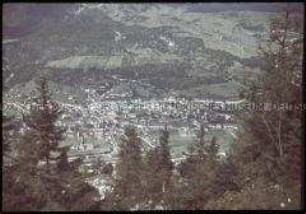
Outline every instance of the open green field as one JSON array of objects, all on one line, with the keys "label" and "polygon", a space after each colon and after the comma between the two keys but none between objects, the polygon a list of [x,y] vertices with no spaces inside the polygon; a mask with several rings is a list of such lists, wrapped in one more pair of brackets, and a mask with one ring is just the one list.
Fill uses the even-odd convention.
[{"label": "open green field", "polygon": [[[176,134],[174,135],[170,135],[170,145],[172,150],[178,157],[182,155],[182,152],[187,152],[189,146],[196,143],[198,138],[194,135],[182,135]],[[214,136],[218,137],[217,138],[217,142],[220,146],[220,151],[224,151],[228,150],[229,146],[233,141],[233,138],[229,132],[230,131],[222,130],[209,130],[205,135],[205,139],[206,139],[208,143],[212,138]]]},{"label": "open green field", "polygon": [[170,138],[169,136],[171,150],[178,156],[179,156],[183,153],[181,152],[187,152],[187,150],[188,146],[193,144],[196,143],[196,136],[192,135],[180,135],[176,134],[174,135],[170,135]]},{"label": "open green field", "polygon": [[[87,144],[90,142],[90,144],[93,143],[94,147],[94,149],[101,149],[106,151],[110,151],[111,149],[111,145],[104,139],[99,139],[95,137],[85,137],[84,141],[86,145]],[[64,141],[63,140],[60,146],[68,146],[68,145],[72,146],[73,144],[77,144],[78,142],[76,137],[75,137],[70,136],[66,137]],[[80,137],[80,142],[81,144],[82,140]]]}]

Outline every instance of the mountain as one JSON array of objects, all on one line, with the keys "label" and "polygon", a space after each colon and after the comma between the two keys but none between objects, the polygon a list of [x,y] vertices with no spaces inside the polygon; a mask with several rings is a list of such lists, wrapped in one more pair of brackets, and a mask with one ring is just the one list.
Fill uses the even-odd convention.
[{"label": "mountain", "polygon": [[200,97],[207,93],[219,98],[233,98],[237,96],[236,89],[242,76],[249,72],[262,69],[262,64],[257,55],[257,46],[267,41],[269,18],[273,15],[263,10],[276,5],[254,4],[213,4],[209,3],[161,4],[156,3],[148,4],[12,4],[4,4],[3,23],[4,34],[3,47],[3,77],[5,84],[4,91],[9,94],[16,87],[21,93],[26,90],[31,90],[28,83],[42,73],[47,74],[51,81],[63,86],[63,90],[68,87],[79,87],[80,81],[82,88],[93,89],[97,88],[105,93],[113,87],[123,87],[122,82],[136,81],[140,91],[150,90],[150,97],[163,97],[170,93]]},{"label": "mountain", "polygon": [[188,6],[188,10],[192,12],[211,13],[216,13],[228,11],[238,12],[239,11],[243,11],[264,12],[279,12],[279,3],[246,3],[238,2],[236,3],[215,3],[199,4],[195,3]]}]

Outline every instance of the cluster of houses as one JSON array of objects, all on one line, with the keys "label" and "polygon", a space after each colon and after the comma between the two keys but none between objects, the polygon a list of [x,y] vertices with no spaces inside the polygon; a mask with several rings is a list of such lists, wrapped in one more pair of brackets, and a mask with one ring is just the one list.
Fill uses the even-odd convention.
[{"label": "cluster of houses", "polygon": [[[102,99],[96,93],[92,93],[89,97],[87,106],[79,107],[78,109],[70,108],[67,115],[71,115],[68,119],[64,120],[60,125],[67,127],[67,135],[73,142],[71,149],[79,152],[101,149],[105,149],[109,151],[114,151],[114,148],[117,144],[116,139],[124,134],[124,130],[127,125],[134,125],[137,129],[144,140],[152,143],[161,129],[167,124],[170,129],[179,130],[187,132],[192,132],[200,127],[201,123],[206,123],[208,129],[237,129],[233,116],[225,113],[208,110],[188,108],[189,101],[185,99],[177,99],[172,96],[162,99]],[[210,101],[197,100],[197,102],[208,102]],[[110,146],[113,149],[109,150]]]}]

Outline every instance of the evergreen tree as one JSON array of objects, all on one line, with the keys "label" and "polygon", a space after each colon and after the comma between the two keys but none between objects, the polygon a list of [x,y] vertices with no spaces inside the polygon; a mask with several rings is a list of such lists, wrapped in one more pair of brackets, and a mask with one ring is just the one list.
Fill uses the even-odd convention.
[{"label": "evergreen tree", "polygon": [[20,195],[16,195],[16,192],[22,192],[21,186],[17,186],[15,182],[16,178],[16,173],[14,173],[17,169],[15,160],[12,154],[14,150],[13,144],[16,144],[17,138],[12,135],[12,131],[16,131],[12,125],[14,118],[12,117],[3,116],[2,119],[2,144],[3,160],[2,167],[3,171],[2,176],[2,184],[3,188],[2,193],[3,198],[2,203],[3,210],[21,210],[20,205],[24,205],[24,210],[30,209],[30,205],[31,206],[35,207],[34,203],[28,203],[29,205],[28,207],[25,207],[26,203],[22,202]]},{"label": "evergreen tree", "polygon": [[[254,183],[259,179],[265,179],[267,183],[272,181],[275,185],[279,185],[286,190],[275,194],[283,194],[291,197],[295,197],[298,203],[300,200],[300,192],[296,191],[296,187],[301,185],[301,150],[302,142],[301,140],[302,124],[300,119],[302,115],[302,81],[303,35],[301,34],[303,26],[303,20],[301,11],[288,5],[284,11],[271,20],[270,29],[270,38],[266,47],[260,47],[260,53],[265,62],[264,70],[249,81],[249,85],[245,91],[245,96],[248,102],[262,103],[265,104],[264,109],[257,111],[246,112],[240,115],[240,119],[243,129],[240,131],[238,144],[242,147],[235,150],[241,150],[237,163],[240,167],[240,173],[254,179]],[[244,162],[243,166],[238,162]],[[256,176],[252,176],[256,171]]]},{"label": "evergreen tree", "polygon": [[[250,112],[251,114],[243,119],[245,131],[250,131],[253,142],[251,146],[255,144],[261,148],[262,156],[271,167],[275,169],[275,175],[271,170],[271,176],[275,179],[279,178],[285,173],[293,180],[299,180],[301,159],[300,161],[301,135],[301,121],[300,123],[301,114],[302,94],[301,80],[302,70],[302,46],[303,38],[298,36],[300,23],[297,15],[293,13],[287,8],[285,12],[271,21],[270,38],[267,48],[261,48],[261,53],[266,63],[266,69],[251,84],[249,88],[249,92],[246,92],[248,100],[259,103],[265,103],[267,108],[261,111]],[[292,106],[292,109],[282,109],[273,107],[284,105]]]},{"label": "evergreen tree", "polygon": [[205,205],[210,200],[214,200],[216,191],[215,189],[216,187],[215,183],[217,178],[217,171],[220,166],[216,155],[218,151],[217,143],[215,136],[213,138],[208,146],[208,148],[202,147],[204,141],[204,137],[203,131],[199,136],[199,140],[196,146],[198,149],[193,153],[188,155],[186,159],[182,162],[180,164],[178,168],[184,181],[183,184],[178,188],[182,188],[185,190],[183,195],[181,197],[181,208],[186,209],[205,209]]},{"label": "evergreen tree", "polygon": [[[17,156],[13,166],[6,173],[5,180],[9,181],[4,186],[9,189],[5,193],[6,202],[5,209],[14,211],[21,210],[40,210],[47,204],[57,202],[64,209],[88,210],[95,203],[94,198],[98,196],[97,192],[94,189],[84,182],[84,178],[78,171],[78,166],[69,162],[67,155],[68,147],[59,148],[59,144],[63,137],[64,130],[56,125],[57,120],[61,113],[59,106],[52,100],[47,84],[47,80],[43,78],[39,80],[37,89],[38,93],[38,97],[34,99],[34,103],[30,109],[30,113],[24,116],[24,122],[27,128],[24,134],[20,138],[17,148]],[[81,197],[83,202],[86,194],[87,203],[80,203]]]},{"label": "evergreen tree", "polygon": [[2,139],[2,153],[4,156],[9,152],[11,151],[10,144],[10,133],[11,127],[9,127],[10,123],[12,120],[12,118],[4,116],[2,116],[2,132],[3,130]]},{"label": "evergreen tree", "polygon": [[[200,129],[201,130],[199,130],[197,135],[198,139],[195,145],[190,145],[190,148],[187,150],[189,150],[189,154],[193,154],[191,153],[195,152],[200,155],[199,156],[203,157],[205,152],[205,146],[208,146],[206,145],[205,144],[205,129],[203,124],[201,124]],[[195,151],[192,151],[193,150]]]},{"label": "evergreen tree", "polygon": [[207,150],[209,151],[207,151],[209,155],[213,158],[217,158],[217,155],[220,147],[218,143],[217,145],[217,137],[215,136],[213,136],[210,142],[208,149]]},{"label": "evergreen tree", "polygon": [[42,78],[38,80],[37,88],[38,96],[34,100],[34,102],[31,107],[29,114],[24,116],[24,121],[26,125],[29,129],[26,134],[27,135],[31,136],[37,145],[37,149],[39,150],[39,158],[44,161],[48,164],[50,160],[55,159],[51,155],[52,152],[59,152],[58,146],[60,141],[64,139],[64,130],[60,127],[56,126],[55,124],[62,113],[58,104],[51,99],[51,95],[46,78]]},{"label": "evergreen tree", "polygon": [[118,158],[116,163],[115,172],[115,182],[111,201],[113,204],[115,209],[123,209],[125,210],[130,209],[142,202],[143,194],[144,181],[143,177],[144,171],[143,172],[144,166],[141,148],[141,141],[134,127],[129,127],[125,129],[125,134],[122,138],[122,142],[119,145]]},{"label": "evergreen tree", "polygon": [[[41,208],[48,200],[48,188],[42,177],[43,175],[42,165],[49,161],[50,153],[46,152],[50,148],[54,149],[61,137],[62,130],[56,130],[53,124],[55,119],[58,115],[56,106],[49,102],[49,98],[47,86],[45,79],[40,81],[38,91],[41,94],[35,99],[36,103],[31,106],[30,113],[23,118],[27,128],[24,134],[22,135],[17,147],[17,156],[14,164],[8,172],[11,178],[10,184],[6,184],[6,187],[11,187],[9,192],[6,196],[10,201],[7,210],[36,210]],[[55,116],[51,114],[55,112]],[[50,121],[46,120],[50,117]]]},{"label": "evergreen tree", "polygon": [[213,194],[215,198],[219,198],[218,197],[223,195],[226,191],[240,191],[240,185],[237,180],[238,171],[236,166],[232,160],[230,156],[224,161],[222,162],[216,170],[216,177],[213,183]]},{"label": "evergreen tree", "polygon": [[160,170],[164,179],[163,186],[163,193],[167,189],[169,184],[173,169],[174,168],[173,163],[171,160],[170,148],[169,143],[169,132],[167,129],[167,127],[165,127],[165,128],[162,132],[162,134],[159,141],[160,145],[159,144],[160,163],[159,161],[160,169]]},{"label": "evergreen tree", "polygon": [[159,162],[160,157],[159,152],[159,148],[155,147],[155,148],[150,150],[146,155],[146,160],[145,179],[146,183],[145,188],[145,193],[148,197],[147,201],[150,201],[149,205],[150,209],[154,209],[155,206],[161,202],[163,194],[162,193],[163,180],[160,176],[160,160]]},{"label": "evergreen tree", "polygon": [[171,196],[171,180],[174,168],[173,163],[171,160],[170,150],[169,143],[169,132],[166,126],[160,135],[159,144],[155,148],[148,152],[147,157],[146,181],[146,188],[147,192],[146,193],[149,197],[150,205],[153,210],[156,205],[161,205],[163,201],[163,206],[167,206],[167,196]]},{"label": "evergreen tree", "polygon": [[16,117],[11,116],[7,116],[3,115],[2,118],[2,152],[4,161],[3,163],[4,167],[7,165],[11,164],[11,161],[13,161],[14,151],[13,147],[16,145],[16,142],[18,138],[20,125],[20,121],[15,118]]}]

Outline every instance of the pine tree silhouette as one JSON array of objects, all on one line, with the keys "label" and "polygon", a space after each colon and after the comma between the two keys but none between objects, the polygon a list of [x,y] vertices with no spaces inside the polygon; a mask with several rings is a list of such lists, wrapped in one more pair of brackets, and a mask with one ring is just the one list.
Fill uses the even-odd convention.
[{"label": "pine tree silhouette", "polygon": [[112,193],[112,197],[111,201],[116,209],[130,209],[142,201],[143,193],[143,169],[144,165],[142,155],[141,147],[142,147],[140,139],[134,127],[127,127],[125,131],[125,135],[121,138],[122,142],[119,145],[118,158],[115,169],[115,180],[114,189]]},{"label": "pine tree silhouette", "polygon": [[[62,112],[56,102],[51,99],[51,94],[48,88],[47,80],[43,78],[38,81],[37,91],[38,95],[34,100],[29,113],[23,117],[25,123],[27,128],[24,134],[20,136],[17,151],[17,156],[14,165],[5,173],[10,177],[5,177],[5,187],[10,189],[4,193],[7,199],[4,204],[6,209],[14,211],[21,210],[25,210],[32,211],[39,210],[46,206],[50,208],[50,204],[57,204],[61,210],[88,210],[97,205],[95,199],[99,196],[97,190],[85,183],[85,179],[78,170],[80,163],[78,160],[70,164],[67,153],[70,147],[59,147],[59,143],[63,140],[64,129],[55,125]],[[86,199],[87,203],[83,203],[84,199]]]}]

